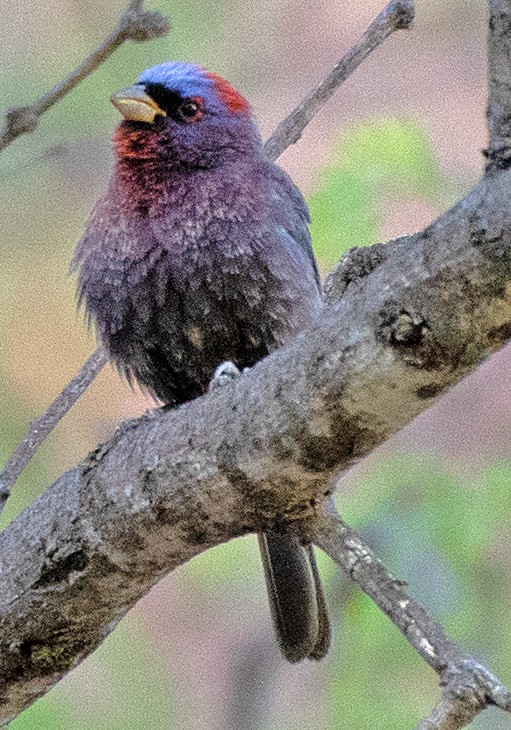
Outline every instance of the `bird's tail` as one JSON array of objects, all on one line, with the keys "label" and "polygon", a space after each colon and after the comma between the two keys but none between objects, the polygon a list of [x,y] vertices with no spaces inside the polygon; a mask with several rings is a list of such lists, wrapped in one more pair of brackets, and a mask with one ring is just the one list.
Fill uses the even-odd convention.
[{"label": "bird's tail", "polygon": [[271,532],[258,535],[269,599],[271,613],[280,648],[285,658],[292,663],[307,658],[318,660],[326,656],[330,643],[330,626],[318,570],[312,546],[303,546],[295,535]]}]

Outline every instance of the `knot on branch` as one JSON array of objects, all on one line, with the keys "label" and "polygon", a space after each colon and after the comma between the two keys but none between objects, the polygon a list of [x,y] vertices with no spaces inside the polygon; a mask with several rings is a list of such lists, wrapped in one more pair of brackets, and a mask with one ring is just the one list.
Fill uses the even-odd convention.
[{"label": "knot on branch", "polygon": [[483,149],[483,155],[487,161],[485,171],[488,175],[503,170],[507,170],[511,165],[511,139],[509,144],[502,144],[496,147]]},{"label": "knot on branch", "polygon": [[38,116],[32,106],[26,105],[27,106],[14,107],[6,111],[6,132],[9,137],[16,137],[24,133],[32,132],[36,129],[38,121]]},{"label": "knot on branch", "polygon": [[46,560],[42,567],[38,577],[31,586],[32,589],[39,589],[60,584],[65,582],[71,580],[73,575],[78,575],[86,568],[89,562],[89,558],[83,548],[75,549],[71,552],[64,555],[60,555],[55,551],[47,556]]},{"label": "knot on branch", "polygon": [[402,309],[394,302],[388,302],[379,313],[379,323],[376,329],[376,336],[379,341],[391,346],[402,358],[407,364],[425,370],[437,370],[445,360],[445,356],[436,342],[426,321],[420,314]]},{"label": "knot on branch", "polygon": [[420,344],[423,336],[427,331],[424,321],[420,318],[414,317],[407,312],[402,312],[396,320],[392,324],[390,335],[390,340],[392,344],[406,346],[415,346]]},{"label": "knot on branch", "polygon": [[415,9],[413,0],[396,0],[392,8],[392,15],[394,18],[394,26],[397,30],[402,29],[408,29],[412,27],[415,17]]},{"label": "knot on branch", "polygon": [[450,666],[442,672],[441,685],[445,688],[443,694],[443,702],[445,706],[445,716],[458,720],[458,724],[452,727],[461,727],[472,719],[489,705],[495,705],[506,711],[511,710],[511,694],[499,679],[472,657],[467,657],[454,666]]},{"label": "knot on branch", "polygon": [[386,249],[384,244],[377,244],[370,247],[355,247],[348,250],[342,257],[339,263],[326,279],[323,287],[325,302],[329,303],[335,301],[340,300],[343,296],[350,283],[369,275],[373,271],[385,260]]},{"label": "knot on branch", "polygon": [[157,11],[141,11],[129,10],[123,16],[120,21],[120,30],[126,39],[130,39],[136,42],[143,42],[167,35],[170,29],[169,21]]}]

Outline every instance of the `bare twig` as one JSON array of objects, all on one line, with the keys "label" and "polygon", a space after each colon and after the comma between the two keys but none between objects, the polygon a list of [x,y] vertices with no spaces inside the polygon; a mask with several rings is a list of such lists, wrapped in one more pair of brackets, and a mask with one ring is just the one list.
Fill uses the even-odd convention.
[{"label": "bare twig", "polygon": [[107,37],[96,50],[91,53],[78,67],[32,104],[9,109],[5,115],[5,126],[0,132],[0,152],[22,134],[34,131],[37,125],[39,117],[66,95],[97,68],[125,41],[129,39],[139,42],[146,41],[166,35],[169,30],[169,23],[159,12],[143,10],[141,0],[131,0],[116,27]]},{"label": "bare twig", "polygon": [[371,24],[360,39],[342,58],[325,78],[321,82],[279,125],[267,141],[265,145],[266,156],[271,160],[275,160],[292,144],[296,143],[300,138],[305,128],[322,107],[326,104],[341,84],[354,72],[367,56],[389,37],[395,30],[411,28],[414,18],[414,0],[392,0]]},{"label": "bare twig", "polygon": [[37,450],[58,423],[62,419],[99,373],[108,359],[106,351],[102,348],[98,348],[91,356],[44,413],[31,423],[27,435],[19,445],[5,465],[3,470],[0,474],[0,515],[11,492],[12,487],[27,464],[32,458]]},{"label": "bare twig", "polygon": [[442,697],[428,718],[423,719],[417,726],[416,730],[458,730],[469,724],[476,715],[492,704],[511,713],[511,694],[499,679],[478,661],[466,653],[449,638],[440,624],[431,617],[422,606],[407,594],[405,584],[393,578],[385,567],[352,529],[346,526],[332,508],[323,520],[316,525],[312,535],[313,541],[326,552],[360,587],[380,608],[400,630],[420,655],[439,675],[442,688]]},{"label": "bare twig", "polygon": [[[363,60],[395,30],[410,27],[414,16],[414,7],[413,0],[393,0],[377,17],[369,27],[360,40],[343,58],[317,88],[302,101],[295,109],[277,128],[265,144],[265,153],[269,159],[275,160],[293,143],[297,141],[304,129],[334,93],[335,89],[353,73]],[[46,435],[40,440],[14,477],[15,481],[44,439],[63,417],[59,415],[52,425],[46,413],[39,418],[48,423]],[[67,391],[67,403],[66,412],[71,408],[92,381],[97,373],[92,372],[87,384],[81,391],[68,391],[68,385],[62,394]],[[131,2],[127,12],[139,12],[142,2]],[[0,492],[0,514],[9,493]],[[77,377],[85,375],[91,359],[82,368]],[[14,482],[9,480],[9,492]],[[65,85],[64,81],[55,88]],[[3,483],[0,476],[0,490]],[[9,463],[16,457],[14,453]],[[2,137],[0,133],[0,151]],[[23,448],[22,443],[17,451]]]}]

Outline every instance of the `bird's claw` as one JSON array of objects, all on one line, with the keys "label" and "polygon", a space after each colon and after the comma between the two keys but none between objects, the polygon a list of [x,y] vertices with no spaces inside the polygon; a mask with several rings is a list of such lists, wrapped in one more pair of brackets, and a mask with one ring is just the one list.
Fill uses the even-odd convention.
[{"label": "bird's claw", "polygon": [[225,361],[218,366],[215,370],[209,385],[208,392],[212,392],[218,388],[228,384],[236,379],[241,375],[240,371],[232,361]]}]

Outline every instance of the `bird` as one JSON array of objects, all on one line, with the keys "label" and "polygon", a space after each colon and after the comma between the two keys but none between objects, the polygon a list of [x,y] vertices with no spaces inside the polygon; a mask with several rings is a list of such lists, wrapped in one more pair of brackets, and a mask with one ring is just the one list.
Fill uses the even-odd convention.
[{"label": "bird", "polygon": [[[308,208],[299,190],[283,170],[265,158],[262,140],[248,102],[226,79],[193,63],[170,61],[143,70],[137,82],[112,95],[111,101],[123,117],[113,134],[114,169],[105,195],[94,206],[70,267],[78,272],[77,295],[115,367],[129,382],[137,384],[167,406],[177,406],[207,392],[216,368],[226,362],[244,370],[285,344],[316,319],[321,307],[320,279],[311,244]],[[331,630],[313,547],[302,544],[296,535],[278,525],[258,536],[272,619],[282,654],[289,662],[323,658],[329,649]]]}]

